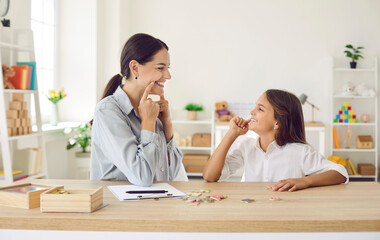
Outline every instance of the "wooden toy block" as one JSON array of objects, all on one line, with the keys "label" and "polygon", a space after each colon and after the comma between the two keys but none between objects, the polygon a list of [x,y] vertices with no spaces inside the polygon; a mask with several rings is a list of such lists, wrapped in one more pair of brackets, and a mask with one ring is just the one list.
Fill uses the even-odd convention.
[{"label": "wooden toy block", "polygon": [[23,135],[23,128],[21,127],[17,127],[16,130],[16,135]]},{"label": "wooden toy block", "polygon": [[[103,188],[101,187],[94,189],[65,189],[62,187],[57,187],[49,190],[41,194],[41,212],[92,212],[103,204]],[[65,190],[63,194],[59,194],[61,190]]]},{"label": "wooden toy block", "polygon": [[15,119],[11,119],[7,118],[7,127],[10,128],[15,127]]},{"label": "wooden toy block", "polygon": [[14,127],[21,127],[21,119],[17,118],[18,119],[14,119]]},{"label": "wooden toy block", "polygon": [[356,148],[361,149],[372,149],[373,147],[373,141],[372,136],[368,135],[358,135],[356,139]]},{"label": "wooden toy block", "polygon": [[9,109],[12,110],[21,110],[22,108],[22,102],[12,101],[10,102],[9,103]]},{"label": "wooden toy block", "polygon": [[21,124],[22,127],[28,126],[26,125],[27,121],[26,118],[22,118],[21,120],[20,118]]},{"label": "wooden toy block", "polygon": [[375,175],[375,166],[372,164],[358,164],[358,173],[362,175]]},{"label": "wooden toy block", "polygon": [[347,107],[349,106],[349,103],[348,102],[344,102],[344,106]]},{"label": "wooden toy block", "polygon": [[27,118],[28,116],[28,111],[26,110],[21,110],[17,111],[19,112],[19,117],[17,118]]},{"label": "wooden toy block", "polygon": [[40,184],[25,183],[23,184],[19,184],[6,187],[0,188],[0,205],[15,207],[27,209],[35,208],[40,206],[40,194],[55,186]]},{"label": "wooden toy block", "polygon": [[28,127],[28,134],[32,134],[33,133],[32,128],[32,126],[30,124]]},{"label": "wooden toy block", "polygon": [[13,119],[17,119],[18,117],[18,111],[16,110],[7,110],[6,113],[6,118]]},{"label": "wooden toy block", "polygon": [[27,110],[27,102],[23,101],[21,103],[21,109],[23,110]]},{"label": "wooden toy block", "polygon": [[20,93],[13,93],[12,96],[12,101],[21,101],[19,102],[24,101],[24,94]]},{"label": "wooden toy block", "polygon": [[8,136],[12,136],[12,128],[9,127],[7,128],[8,132]]},{"label": "wooden toy block", "polygon": [[26,127],[25,125],[23,128],[23,134],[29,134],[28,129],[27,125]]}]

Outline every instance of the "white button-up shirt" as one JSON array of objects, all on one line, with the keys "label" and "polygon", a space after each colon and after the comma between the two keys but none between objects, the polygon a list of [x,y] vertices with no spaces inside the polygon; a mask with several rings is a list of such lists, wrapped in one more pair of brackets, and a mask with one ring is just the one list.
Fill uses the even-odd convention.
[{"label": "white button-up shirt", "polygon": [[[126,180],[136,185],[146,186],[150,186],[153,181],[170,181],[175,179],[182,168],[182,153],[177,147],[173,138],[167,142],[161,121],[157,118],[155,132],[141,129],[141,119],[134,110],[127,94],[119,86],[114,94],[103,99],[97,104],[94,116],[92,131],[90,180]],[[167,159],[170,158],[170,166]]]},{"label": "white button-up shirt", "polygon": [[248,137],[244,135],[237,138],[231,147],[226,157],[225,164],[219,181],[226,180],[239,169],[244,167],[244,173],[242,181],[257,182],[277,182],[284,179],[293,178],[300,178],[310,175],[322,173],[330,170],[334,170],[346,177],[346,184],[348,181],[348,175],[346,170],[342,165],[334,163],[328,160],[311,146],[307,144],[297,143],[290,143],[280,147],[275,141],[270,144],[265,153],[261,148],[258,139]]}]

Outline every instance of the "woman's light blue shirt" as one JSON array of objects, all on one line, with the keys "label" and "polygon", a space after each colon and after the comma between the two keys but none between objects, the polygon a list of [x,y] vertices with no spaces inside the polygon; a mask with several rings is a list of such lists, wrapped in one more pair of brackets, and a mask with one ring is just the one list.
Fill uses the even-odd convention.
[{"label": "woman's light blue shirt", "polygon": [[[158,118],[156,121],[156,127],[154,133],[150,131],[141,129],[141,119],[135,111],[127,94],[119,86],[113,95],[106,97],[97,104],[95,111],[92,129],[91,162],[90,180],[126,180],[136,185],[145,186],[150,186],[153,181],[172,181],[177,175],[182,163],[182,153],[177,147],[173,138],[167,143],[162,123]],[[168,159],[170,159],[170,166]]]}]

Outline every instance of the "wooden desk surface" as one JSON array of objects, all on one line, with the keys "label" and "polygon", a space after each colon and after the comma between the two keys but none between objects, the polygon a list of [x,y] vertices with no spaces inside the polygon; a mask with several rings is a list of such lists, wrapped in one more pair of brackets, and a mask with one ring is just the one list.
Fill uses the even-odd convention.
[{"label": "wooden desk surface", "polygon": [[[266,189],[267,183],[249,183],[231,182],[217,183],[195,182],[170,182],[170,184],[183,192],[208,188],[212,189],[212,194],[228,194],[228,199],[213,203],[202,203],[198,206],[189,206],[186,201],[175,199],[152,201],[121,202],[108,190],[107,185],[115,185],[128,184],[124,182],[95,181],[81,180],[55,180],[44,179],[31,181],[35,183],[61,184],[68,188],[95,188],[99,186],[104,186],[104,202],[111,205],[90,214],[78,213],[41,213],[39,208],[29,210],[0,206],[0,228],[5,229],[73,230],[90,231],[122,231],[145,232],[315,232],[380,231],[380,184],[372,182],[354,182],[349,184],[315,188],[294,192],[274,192]],[[240,201],[245,198],[254,198],[256,202],[247,204]],[[267,200],[272,196],[279,196],[284,200],[278,201]]]}]

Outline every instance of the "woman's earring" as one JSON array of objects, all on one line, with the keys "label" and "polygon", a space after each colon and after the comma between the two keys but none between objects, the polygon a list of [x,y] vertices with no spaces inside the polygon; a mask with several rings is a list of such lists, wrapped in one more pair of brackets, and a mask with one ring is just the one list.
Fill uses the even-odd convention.
[{"label": "woman's earring", "polygon": [[135,78],[136,79],[138,79],[137,75]]}]

